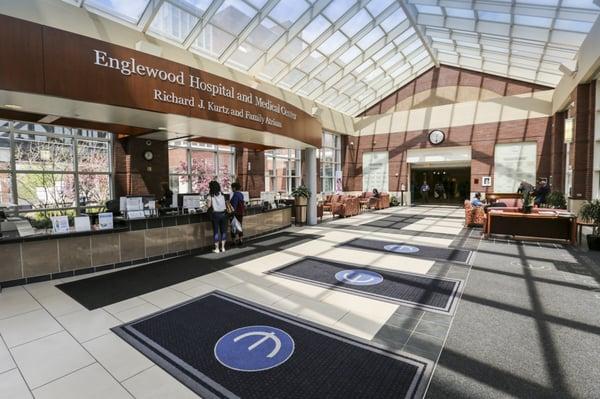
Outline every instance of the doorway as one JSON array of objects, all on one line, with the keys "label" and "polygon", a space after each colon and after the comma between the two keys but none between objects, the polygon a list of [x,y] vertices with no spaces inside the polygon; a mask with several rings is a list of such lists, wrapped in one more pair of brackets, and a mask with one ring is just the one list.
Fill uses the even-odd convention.
[{"label": "doorway", "polygon": [[[470,192],[470,187],[471,167],[413,167],[411,170],[411,191],[413,203],[422,204],[426,203],[433,204],[441,204],[451,205],[462,204],[464,200],[469,198]],[[421,189],[425,181],[430,188],[424,195]]]}]

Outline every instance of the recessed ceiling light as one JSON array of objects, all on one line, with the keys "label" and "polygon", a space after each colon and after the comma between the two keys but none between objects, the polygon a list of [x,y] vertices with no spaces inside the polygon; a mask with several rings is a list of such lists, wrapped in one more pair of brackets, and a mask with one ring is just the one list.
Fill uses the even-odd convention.
[{"label": "recessed ceiling light", "polygon": [[245,47],[241,46],[240,47],[239,45],[238,50],[244,53],[248,53],[248,51]]},{"label": "recessed ceiling light", "polygon": [[12,109],[21,109],[22,107],[18,105],[12,104],[5,104],[4,107]]},{"label": "recessed ceiling light", "polygon": [[156,129],[161,130],[167,130],[167,128],[165,127],[159,127]]}]

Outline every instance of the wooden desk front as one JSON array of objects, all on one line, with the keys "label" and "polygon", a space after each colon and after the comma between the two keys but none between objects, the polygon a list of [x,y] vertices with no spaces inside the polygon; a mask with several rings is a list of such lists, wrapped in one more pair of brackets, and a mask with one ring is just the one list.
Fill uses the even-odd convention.
[{"label": "wooden desk front", "polygon": [[485,233],[486,237],[495,234],[537,238],[561,240],[569,241],[572,244],[576,244],[576,226],[577,220],[576,216],[562,216],[546,214],[534,213],[527,214],[519,212],[512,212],[490,211],[488,214],[488,220]]}]

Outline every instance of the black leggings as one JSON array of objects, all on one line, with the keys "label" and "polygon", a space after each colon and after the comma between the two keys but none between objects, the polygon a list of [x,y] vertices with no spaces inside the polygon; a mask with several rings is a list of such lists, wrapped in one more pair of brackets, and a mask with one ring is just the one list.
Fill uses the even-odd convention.
[{"label": "black leggings", "polygon": [[220,241],[227,241],[227,233],[226,229],[227,223],[227,217],[225,212],[213,212],[211,217],[213,228],[214,242],[216,243]]}]

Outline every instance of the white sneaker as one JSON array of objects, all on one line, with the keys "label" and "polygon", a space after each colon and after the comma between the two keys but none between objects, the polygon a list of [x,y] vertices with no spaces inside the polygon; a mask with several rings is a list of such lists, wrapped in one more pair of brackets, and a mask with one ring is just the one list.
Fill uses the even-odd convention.
[{"label": "white sneaker", "polygon": [[220,252],[218,248],[215,248],[215,250],[214,248],[212,252],[215,253],[219,253]]}]

